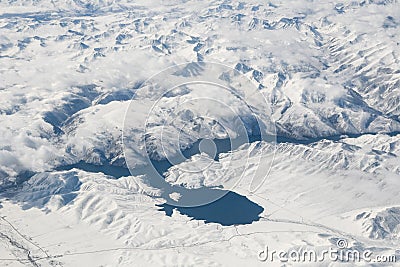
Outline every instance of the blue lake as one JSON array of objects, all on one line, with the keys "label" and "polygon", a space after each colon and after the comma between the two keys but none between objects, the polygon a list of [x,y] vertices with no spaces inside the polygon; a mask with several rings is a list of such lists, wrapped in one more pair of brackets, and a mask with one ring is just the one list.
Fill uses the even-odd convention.
[{"label": "blue lake", "polygon": [[[115,178],[119,178],[125,176],[146,174],[149,180],[149,184],[154,187],[163,189],[164,193],[162,197],[167,199],[170,192],[179,192],[184,200],[186,204],[193,200],[193,203],[203,202],[208,204],[201,205],[183,205],[178,201],[176,205],[166,203],[158,206],[166,215],[171,216],[175,208],[182,214],[186,215],[196,220],[203,220],[208,223],[218,223],[222,225],[248,224],[259,220],[259,215],[263,212],[263,208],[245,197],[234,192],[224,190],[217,188],[211,188],[189,189],[171,185],[162,179],[152,179],[158,176],[163,177],[163,173],[169,169],[173,164],[167,160],[155,161],[154,159],[149,166],[134,169],[130,171],[128,168],[108,165],[96,165],[83,162],[65,166],[60,166],[55,170],[69,170],[75,168],[84,170],[90,172],[100,172]],[[244,143],[241,141],[237,142],[227,139],[220,139],[216,140],[212,140],[215,144],[216,152],[212,155],[216,161],[220,153],[225,153],[233,150]],[[322,140],[340,141],[344,136],[337,135],[323,138],[308,138],[305,140],[298,140],[290,138],[278,136],[275,142],[280,143],[309,144]],[[201,139],[191,147],[181,152],[184,158],[173,159],[174,163],[177,164],[190,157],[200,152],[200,145]],[[255,135],[249,137],[246,143],[250,143],[262,140],[260,136]],[[29,179],[33,174],[30,173],[20,178],[22,182]],[[348,134],[347,136],[353,138],[360,136],[362,134]],[[400,133],[396,132],[387,134],[393,136]],[[209,203],[208,199],[217,199]]]},{"label": "blue lake", "polygon": [[[183,187],[172,185],[164,181],[163,175],[169,168],[173,166],[169,160],[152,160],[150,164],[154,167],[148,166],[134,169],[130,171],[128,168],[108,165],[97,165],[81,162],[66,166],[59,167],[58,170],[69,170],[75,168],[84,170],[90,172],[100,172],[118,178],[131,175],[140,175],[144,174],[147,176],[149,185],[155,188],[161,188],[163,192],[162,198],[168,199],[171,192],[177,192],[181,195],[181,199],[174,204],[170,200],[169,202],[158,206],[167,216],[171,216],[175,208],[182,214],[186,215],[196,220],[203,220],[207,223],[218,223],[222,225],[250,224],[255,221],[259,221],[259,216],[264,209],[244,196],[238,194],[234,192],[215,188],[210,188],[204,187],[196,189],[188,189]],[[216,150],[213,156],[216,161],[220,153],[228,152],[236,148],[243,143],[234,141],[227,139],[220,139],[218,140],[213,140]],[[181,152],[185,158],[172,160],[175,164],[198,153],[202,150],[201,145],[201,139],[191,147]],[[246,141],[251,142],[257,141],[258,137],[253,137]],[[204,203],[204,205],[198,205],[198,203]],[[161,176],[162,179],[156,178]]]}]

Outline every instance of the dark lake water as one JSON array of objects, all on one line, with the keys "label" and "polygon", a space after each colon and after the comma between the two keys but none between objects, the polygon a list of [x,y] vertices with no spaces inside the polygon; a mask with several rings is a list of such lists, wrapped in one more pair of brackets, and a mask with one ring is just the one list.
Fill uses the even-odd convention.
[{"label": "dark lake water", "polygon": [[[182,163],[185,159],[204,151],[205,151],[217,161],[220,153],[225,153],[235,149],[244,143],[243,140],[217,139],[219,140],[211,140],[216,144],[212,147],[208,145],[202,148],[201,139],[191,147],[181,152],[184,157],[179,157],[172,159],[173,165],[170,160],[151,161],[151,166],[136,168],[130,171],[128,168],[108,165],[97,165],[81,162],[71,165],[59,167],[58,170],[69,170],[75,168],[81,169],[90,172],[100,172],[118,178],[131,175],[140,175],[144,174],[148,177],[150,185],[156,188],[161,188],[164,192],[162,197],[168,200],[170,192],[177,192],[181,195],[181,199],[176,204],[166,203],[158,206],[166,215],[171,216],[175,208],[182,214],[186,215],[196,220],[203,220],[208,223],[218,223],[222,225],[248,224],[259,220],[259,215],[263,212],[263,208],[245,197],[234,192],[224,190],[217,188],[211,188],[189,189],[172,185],[161,179],[153,178],[161,176],[163,179],[163,173],[175,164]],[[339,135],[328,137],[303,140],[299,140],[283,137],[277,137],[275,142],[280,143],[310,144],[322,140],[327,140],[338,141],[344,137]],[[246,142],[250,143],[262,140],[260,136],[254,135],[248,138]],[[361,135],[356,134],[352,135],[347,136],[354,138]],[[198,203],[204,203],[204,205],[198,205]]]},{"label": "dark lake water", "polygon": [[178,207],[168,204],[157,205],[162,208],[159,210],[165,211],[166,215],[171,216],[175,208],[181,213],[197,220],[203,220],[207,223],[218,223],[225,226],[229,225],[248,224],[259,220],[259,215],[265,210],[260,206],[243,196],[231,191],[227,191],[223,197],[215,201],[205,205],[196,207]]},{"label": "dark lake water", "polygon": [[[171,200],[168,195],[173,192],[177,192],[182,196],[174,205],[174,201],[169,201],[164,204],[158,205],[160,211],[164,211],[167,216],[171,216],[175,208],[182,214],[186,215],[196,220],[203,220],[207,223],[218,223],[223,225],[249,224],[260,219],[259,215],[265,210],[262,207],[243,196],[231,191],[224,190],[217,188],[210,188],[204,187],[196,189],[189,189],[182,187],[172,185],[161,179],[154,178],[164,174],[173,165],[171,161],[177,164],[192,156],[197,154],[201,151],[213,156],[216,161],[220,153],[228,152],[243,144],[242,140],[217,139],[219,140],[210,140],[215,144],[213,148],[209,142],[203,142],[200,140],[191,147],[181,152],[184,157],[157,161],[152,159],[151,164],[154,168],[150,166],[134,169],[130,172],[129,168],[107,165],[97,165],[81,162],[66,166],[59,167],[58,170],[69,170],[75,168],[84,170],[90,172],[100,172],[118,178],[131,175],[140,175],[145,174],[149,179],[148,184],[155,188],[161,188],[163,192],[162,198]],[[260,138],[256,136],[248,138],[247,142],[253,142]]]},{"label": "dark lake water", "polygon": [[[259,215],[265,210],[260,206],[247,198],[234,192],[215,188],[188,189],[181,187],[173,186],[165,182],[165,184],[160,185],[165,192],[163,198],[168,198],[168,192],[179,192],[183,200],[177,202],[177,205],[168,204],[168,203],[157,205],[167,216],[171,216],[175,208],[182,214],[186,215],[196,220],[203,220],[207,223],[217,223],[224,225],[250,224],[255,221],[259,221]],[[129,169],[123,167],[88,164],[84,162],[80,162],[76,164],[60,167],[59,170],[69,170],[75,168],[91,172],[100,172],[118,178],[131,175]],[[162,162],[158,165],[165,167],[157,170],[161,172],[168,164]],[[208,203],[204,205],[197,206],[199,203]],[[191,202],[195,207],[190,207]],[[216,199],[215,201],[208,201]]]}]

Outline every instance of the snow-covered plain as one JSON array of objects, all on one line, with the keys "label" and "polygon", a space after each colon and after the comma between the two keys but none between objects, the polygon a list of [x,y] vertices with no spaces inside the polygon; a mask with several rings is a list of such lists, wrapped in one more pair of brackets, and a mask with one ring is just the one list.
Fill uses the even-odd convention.
[{"label": "snow-covered plain", "polygon": [[[267,245],[271,249],[280,250],[336,247],[337,239],[346,238],[349,248],[373,251],[375,255],[395,255],[400,262],[400,4],[397,0],[316,1],[207,1],[51,0],[0,0],[0,266],[297,266],[301,263],[262,262],[258,259],[259,251]],[[208,187],[233,190],[264,209],[257,220],[247,224],[222,225],[194,219],[176,210],[169,217],[157,206],[191,196],[181,194]],[[174,157],[180,149],[189,148],[201,139],[223,139],[255,134],[255,118],[261,120],[269,133],[277,136],[277,142],[254,141],[229,151],[222,151],[218,159],[199,153],[165,168],[165,180],[173,189],[182,188],[165,196],[163,189],[151,185],[145,171],[148,164],[147,151],[152,161]],[[179,74],[190,81],[207,71],[208,61],[231,68],[231,72],[214,72],[215,77],[243,88],[237,95],[245,95],[250,86],[258,94],[248,103],[215,85],[181,86],[160,96],[157,86],[146,86],[148,79],[170,68],[181,68]],[[328,260],[317,263],[305,262],[305,266],[337,266],[345,264]],[[379,264],[360,262],[360,266]],[[379,263],[389,267],[396,263]],[[268,111],[260,104],[266,102]],[[192,62],[185,68],[182,64]]]}]

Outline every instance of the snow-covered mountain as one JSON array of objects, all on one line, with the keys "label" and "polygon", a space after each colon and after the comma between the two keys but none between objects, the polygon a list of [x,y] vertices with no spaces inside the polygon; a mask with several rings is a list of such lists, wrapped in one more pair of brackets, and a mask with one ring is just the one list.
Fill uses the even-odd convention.
[{"label": "snow-covered mountain", "polygon": [[[335,245],[338,238],[345,238],[350,248],[399,257],[400,194],[400,4],[397,0],[317,1],[210,1],[50,0],[7,0],[0,3],[0,212],[0,265],[75,266],[84,262],[86,266],[255,266],[268,264],[257,260],[258,252],[266,245],[277,250],[310,247],[320,250]],[[169,213],[169,204],[189,199],[202,192],[229,190],[236,194],[223,210],[239,214],[246,213],[242,196],[249,200],[248,212],[256,212],[257,220],[246,223],[223,223],[194,216],[189,209],[175,209]],[[202,140],[214,140],[217,145],[212,156],[194,149]],[[154,163],[164,179],[162,188],[153,183],[147,168]],[[314,266],[335,266],[340,263],[327,261]],[[236,140],[238,145],[227,148],[224,142]],[[271,141],[259,136],[264,129]],[[179,158],[180,151],[186,151],[186,158]]]}]

